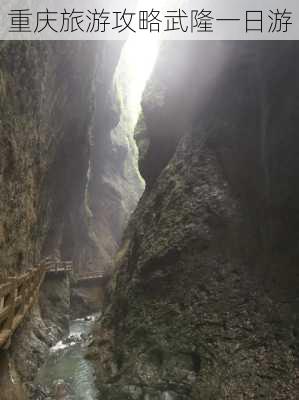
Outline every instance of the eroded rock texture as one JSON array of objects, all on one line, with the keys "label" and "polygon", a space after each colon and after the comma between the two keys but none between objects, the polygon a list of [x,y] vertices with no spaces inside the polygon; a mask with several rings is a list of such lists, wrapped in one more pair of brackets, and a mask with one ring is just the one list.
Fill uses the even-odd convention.
[{"label": "eroded rock texture", "polygon": [[147,189],[128,227],[118,259],[118,268],[114,276],[105,313],[96,330],[96,359],[99,385],[103,398],[117,400],[192,399],[196,400],[245,399],[297,399],[299,390],[298,281],[298,177],[298,93],[299,81],[296,69],[299,59],[299,46],[289,43],[200,43],[167,45],[163,51],[144,99],[144,116],[138,127],[138,141],[142,145],[140,167],[147,184]]},{"label": "eroded rock texture", "polygon": [[[2,42],[0,54],[0,263],[0,283],[10,275],[17,275],[47,257],[73,261],[75,274],[102,270],[109,267],[111,258],[116,250],[124,224],[137,201],[126,191],[129,185],[123,163],[130,164],[129,150],[111,141],[111,129],[117,124],[119,115],[112,92],[112,79],[123,43],[69,42],[15,43]],[[32,381],[37,367],[45,358],[48,347],[67,331],[70,312],[70,278],[66,275],[48,276],[41,288],[40,300],[13,338],[8,366],[13,364],[25,382]],[[101,303],[102,290],[93,289],[92,302]],[[85,313],[90,310],[86,293],[82,299],[88,304],[80,310]]]},{"label": "eroded rock texture", "polygon": [[[76,212],[77,228],[84,224],[80,220],[89,156],[89,141],[88,134],[92,113],[92,91],[96,61],[96,45],[80,43],[76,45],[71,43],[48,44],[14,43],[9,44],[4,42],[1,49],[1,149],[2,153],[1,162],[1,209],[1,258],[2,272],[17,271],[40,260],[41,249],[47,236],[44,252],[53,251],[60,246],[52,243],[71,240],[59,225],[63,225],[64,229],[71,229],[72,221],[71,215]],[[62,250],[67,254],[68,247],[65,243]]]},{"label": "eroded rock texture", "polygon": [[[1,280],[5,280],[8,275],[16,275],[38,263],[45,254],[56,253],[64,258],[69,255],[66,243],[71,237],[65,232],[72,229],[75,213],[77,228],[72,240],[76,241],[86,224],[81,212],[86,180],[89,156],[89,138],[88,133],[92,118],[92,93],[97,57],[97,45],[89,43],[58,43],[2,42],[0,56],[1,96],[0,105],[0,136],[1,150],[0,173],[0,246]],[[48,346],[67,330],[67,319],[60,324],[59,318],[67,318],[70,309],[66,299],[70,296],[69,286],[62,280],[49,291],[42,289],[42,305],[46,304],[46,324],[41,318],[39,306],[37,305],[13,338],[11,349],[11,360],[15,360],[16,369],[26,381],[31,380],[37,367],[43,360]],[[52,332],[50,325],[57,322],[56,328]]]},{"label": "eroded rock texture", "polygon": [[91,141],[90,162],[89,166],[88,181],[86,189],[85,203],[89,232],[89,237],[94,246],[84,246],[80,243],[79,251],[81,258],[78,263],[79,267],[79,272],[83,273],[87,270],[94,272],[101,271],[107,273],[111,273],[112,260],[121,242],[121,238],[129,217],[135,208],[143,190],[134,159],[135,155],[127,138],[133,133],[124,130],[116,135],[112,133],[119,123],[122,110],[119,102],[117,90],[113,77],[119,58],[123,42],[107,42],[99,56],[98,67],[95,85],[95,108],[94,119],[90,133]]}]

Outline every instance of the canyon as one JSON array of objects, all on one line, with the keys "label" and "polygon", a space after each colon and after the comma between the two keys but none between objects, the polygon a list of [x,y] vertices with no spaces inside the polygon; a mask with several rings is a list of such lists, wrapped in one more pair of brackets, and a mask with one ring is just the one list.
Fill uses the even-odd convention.
[{"label": "canyon", "polygon": [[[0,285],[50,258],[72,262],[72,273],[45,278],[40,289],[39,297],[12,338],[9,348],[0,350],[1,400],[39,400],[35,379],[38,370],[45,362],[52,346],[68,334],[70,320],[98,312],[88,336],[87,357],[94,369],[98,398],[110,400],[244,400],[255,399],[296,400],[299,392],[299,344],[297,243],[299,206],[298,173],[299,80],[297,71],[299,52],[296,42],[183,42],[162,42],[152,73],[146,80],[134,133],[127,130],[123,117],[128,112],[125,93],[117,91],[115,78],[125,45],[119,42],[2,42],[0,54],[0,263]],[[93,273],[102,274],[105,278],[93,286],[77,287],[76,278]]]}]

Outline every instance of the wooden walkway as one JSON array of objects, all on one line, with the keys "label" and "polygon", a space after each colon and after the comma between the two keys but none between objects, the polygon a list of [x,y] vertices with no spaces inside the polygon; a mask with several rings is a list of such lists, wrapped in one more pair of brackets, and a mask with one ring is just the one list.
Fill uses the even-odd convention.
[{"label": "wooden walkway", "polygon": [[40,288],[46,273],[64,273],[72,271],[72,262],[67,261],[65,262],[58,261],[52,262],[48,260],[44,263],[38,265],[27,272],[17,277],[8,278],[7,282],[0,284],[0,348],[8,348],[13,334],[24,318],[38,297]]},{"label": "wooden walkway", "polygon": [[[0,284],[0,349],[10,347],[11,338],[15,331],[22,321],[38,297],[41,285],[45,277],[46,273],[51,274],[62,274],[74,271],[73,270],[71,261],[45,260],[27,272],[17,277],[8,278],[6,283]],[[75,280],[77,284],[103,280],[105,275],[102,273],[92,273],[92,274],[77,276]]]},{"label": "wooden walkway", "polygon": [[86,282],[102,280],[104,278],[104,274],[101,272],[99,273],[94,273],[86,275],[80,275],[76,276],[76,280],[77,284],[83,283]]}]

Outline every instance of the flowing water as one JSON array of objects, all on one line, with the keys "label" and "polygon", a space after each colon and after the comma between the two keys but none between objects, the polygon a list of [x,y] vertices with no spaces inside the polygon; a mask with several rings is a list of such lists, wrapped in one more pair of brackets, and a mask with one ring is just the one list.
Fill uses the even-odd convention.
[{"label": "flowing water", "polygon": [[98,400],[93,365],[84,356],[85,351],[84,344],[82,340],[82,335],[87,337],[90,332],[95,316],[88,319],[80,319],[72,321],[70,327],[70,333],[68,339],[57,343],[51,350],[50,356],[46,363],[40,370],[36,380],[36,384],[50,392],[53,399],[62,400]]}]

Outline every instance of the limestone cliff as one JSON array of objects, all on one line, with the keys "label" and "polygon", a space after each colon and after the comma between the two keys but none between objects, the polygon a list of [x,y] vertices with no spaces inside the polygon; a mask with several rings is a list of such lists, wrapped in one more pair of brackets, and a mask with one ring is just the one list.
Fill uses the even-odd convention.
[{"label": "limestone cliff", "polygon": [[232,43],[176,43],[165,45],[144,98],[143,119],[139,125],[138,140],[141,145],[140,168],[148,186],[129,224],[118,259],[118,268],[113,278],[105,313],[96,330],[95,356],[98,367],[98,381],[102,396],[107,399],[153,400],[271,399],[295,400],[298,396],[299,384],[298,286],[299,278],[296,262],[298,255],[298,124],[298,75],[299,47],[292,43]]},{"label": "limestone cliff", "polygon": [[110,272],[112,267],[112,259],[119,247],[122,235],[130,215],[134,210],[142,193],[143,189],[136,164],[134,149],[132,149],[133,133],[124,127],[120,126],[121,116],[127,111],[120,103],[118,89],[113,74],[119,60],[120,52],[123,43],[113,43],[109,42],[100,56],[95,89],[95,115],[91,133],[91,148],[89,176],[86,192],[86,206],[88,211],[89,233],[91,239],[94,243],[94,251],[86,255],[85,266],[88,270]]},{"label": "limestone cliff", "polygon": [[[88,132],[92,118],[92,91],[98,46],[90,44],[56,43],[52,44],[10,43],[3,42],[1,50],[1,176],[1,185],[5,190],[1,191],[1,258],[2,272],[17,271],[40,260],[42,248],[45,254],[61,247],[62,257],[67,257],[70,252],[68,244],[72,239],[66,230],[81,227],[80,222],[89,157],[89,141]],[[76,221],[70,216],[76,211]],[[43,245],[46,235],[48,241]]]},{"label": "limestone cliff", "polygon": [[[5,281],[5,277],[17,275],[39,262],[44,255],[57,253],[63,258],[72,257],[68,244],[79,239],[83,234],[86,223],[82,210],[84,206],[84,193],[89,157],[89,129],[92,119],[93,104],[92,99],[98,48],[96,43],[64,42],[58,43],[2,42],[0,54],[1,97],[0,104],[0,142],[1,146],[0,171],[0,243],[1,281]],[[37,304],[13,337],[9,359],[10,367],[15,362],[18,372],[26,382],[32,380],[37,367],[43,360],[49,345],[67,330],[69,307],[69,290],[67,277],[49,290],[47,279],[41,290],[41,306],[46,305],[46,309],[40,309]],[[41,314],[46,317],[47,327],[41,318]]]},{"label": "limestone cliff", "polygon": [[[123,43],[95,42],[2,42],[0,54],[0,183],[0,284],[9,276],[21,273],[48,256],[73,261],[75,274],[107,269],[118,246],[124,225],[137,201],[135,193],[130,192],[130,149],[112,140],[111,131],[118,123],[119,116],[112,84],[113,76]],[[37,367],[44,359],[49,346],[67,331],[70,312],[70,299],[71,283],[68,275],[58,277],[47,277],[41,289],[39,302],[14,336],[10,351],[6,358],[13,370],[13,364],[24,382],[32,381]],[[101,291],[95,289],[94,299],[100,298]],[[89,310],[82,307],[81,312]]]}]

